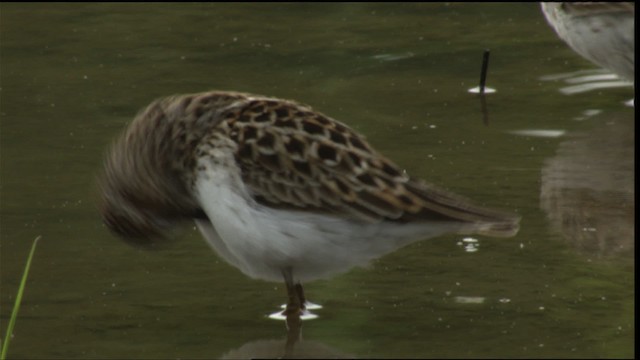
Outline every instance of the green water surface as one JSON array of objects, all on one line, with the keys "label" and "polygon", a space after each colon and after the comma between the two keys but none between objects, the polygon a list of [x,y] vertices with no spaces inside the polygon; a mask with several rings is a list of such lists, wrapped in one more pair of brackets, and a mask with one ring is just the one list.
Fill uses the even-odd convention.
[{"label": "green water surface", "polygon": [[[569,49],[547,25],[538,4],[390,3],[264,4],[237,3],[159,4],[0,4],[1,326],[2,339],[32,239],[41,234],[9,353],[9,358],[199,358],[279,356],[286,333],[284,324],[265,317],[285,301],[284,285],[249,279],[217,257],[190,223],[177,231],[173,242],[161,250],[148,251],[132,248],[107,232],[95,208],[95,180],[106,147],[140,109],[159,96],[215,89],[241,91],[295,99],[346,123],[366,136],[372,145],[412,174],[492,207],[516,212],[522,216],[521,231],[511,239],[445,236],[417,243],[335,278],[306,284],[308,298],[323,305],[319,319],[303,323],[303,339],[309,356],[398,358],[451,357],[583,358],[634,357],[634,109],[621,104],[634,96],[632,87],[599,90],[570,96],[559,93],[563,80],[546,81],[544,76],[598,68]],[[466,91],[478,84],[482,51],[491,48],[488,85],[498,90],[487,98],[485,115],[478,98]]]}]

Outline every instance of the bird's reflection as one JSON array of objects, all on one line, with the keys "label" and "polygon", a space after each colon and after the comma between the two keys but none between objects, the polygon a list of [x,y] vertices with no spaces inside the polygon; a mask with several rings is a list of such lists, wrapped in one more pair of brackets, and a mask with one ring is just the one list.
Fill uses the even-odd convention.
[{"label": "bird's reflection", "polygon": [[605,118],[593,118],[600,123],[593,130],[583,134],[576,134],[560,144],[556,155],[546,161],[542,170],[541,193],[541,208],[547,213],[553,228],[562,234],[563,238],[583,253],[593,256],[601,257],[631,253],[634,247],[634,122],[633,111],[628,114],[618,114]]},{"label": "bird's reflection", "polygon": [[482,95],[479,95],[480,100],[483,123],[485,126],[489,126],[489,114],[487,104],[487,102],[484,94],[480,94]]},{"label": "bird's reflection", "polygon": [[299,314],[288,315],[286,320],[287,328],[287,334],[284,339],[276,340],[258,340],[249,342],[236,349],[231,350],[222,356],[223,359],[240,359],[263,358],[282,358],[289,359],[293,358],[300,359],[332,359],[353,358],[355,356],[343,353],[338,350],[316,341],[303,340],[301,333],[301,320]]}]

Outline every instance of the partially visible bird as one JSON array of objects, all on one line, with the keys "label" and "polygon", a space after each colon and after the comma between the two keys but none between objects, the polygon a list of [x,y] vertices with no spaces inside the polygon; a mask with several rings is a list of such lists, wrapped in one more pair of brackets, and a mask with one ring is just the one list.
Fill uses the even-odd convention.
[{"label": "partially visible bird", "polygon": [[349,270],[413,242],[448,233],[479,234],[502,237],[513,236],[519,229],[519,216],[475,206],[466,199],[406,175],[398,166],[372,148],[363,137],[344,124],[294,101],[236,92],[213,91],[196,94],[171,96],[154,101],[136,117],[108,152],[100,180],[101,192],[100,210],[105,223],[115,234],[147,245],[181,220],[193,219],[208,242],[222,258],[251,278],[285,282],[290,297],[284,314],[298,314],[304,311],[306,303],[301,282],[324,278]]},{"label": "partially visible bird", "polygon": [[635,4],[631,2],[542,2],[541,7],[548,22],[560,38],[564,41],[577,53],[594,63],[615,73],[625,80],[634,81],[635,67],[634,61],[635,57],[634,31],[635,15]]}]

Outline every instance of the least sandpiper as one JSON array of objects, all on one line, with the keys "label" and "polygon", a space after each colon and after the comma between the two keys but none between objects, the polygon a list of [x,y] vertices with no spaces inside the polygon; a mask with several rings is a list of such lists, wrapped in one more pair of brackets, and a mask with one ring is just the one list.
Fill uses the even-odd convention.
[{"label": "least sandpiper", "polygon": [[563,40],[576,52],[585,58],[596,64],[614,72],[625,80],[634,81],[634,65],[635,53],[634,38],[635,6],[633,2],[545,2],[540,4],[544,15],[559,37]]},{"label": "least sandpiper", "polygon": [[148,245],[176,223],[185,219],[193,219],[208,242],[222,258],[251,278],[285,282],[289,297],[285,314],[304,312],[305,302],[301,283],[347,271],[413,242],[448,233],[479,234],[501,237],[513,236],[519,229],[519,217],[472,204],[469,200],[410,177],[399,167],[371,147],[362,136],[344,124],[297,102],[237,92],[212,91],[204,93],[172,96],[154,101],[135,118],[107,154],[104,172],[101,176],[101,211],[105,224],[118,235]]}]

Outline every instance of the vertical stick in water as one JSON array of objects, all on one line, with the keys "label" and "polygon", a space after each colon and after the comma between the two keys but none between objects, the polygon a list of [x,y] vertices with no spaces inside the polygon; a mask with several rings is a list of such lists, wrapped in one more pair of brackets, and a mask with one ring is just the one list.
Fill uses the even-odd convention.
[{"label": "vertical stick in water", "polygon": [[479,92],[480,94],[484,94],[485,90],[486,80],[488,70],[488,66],[490,51],[491,50],[487,49],[484,52],[483,56],[483,60],[482,64],[480,81],[479,88]]}]

